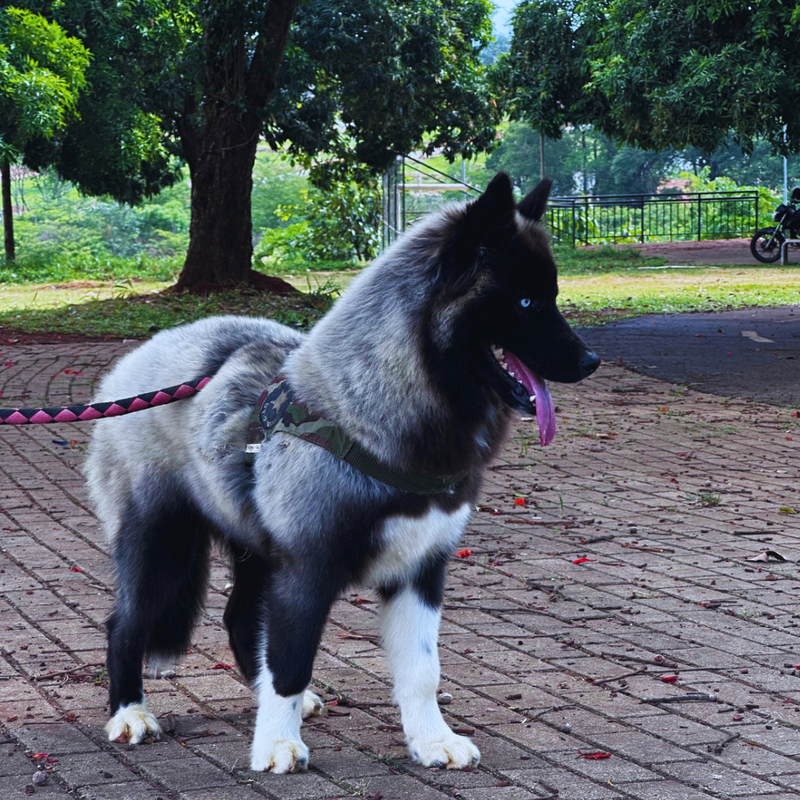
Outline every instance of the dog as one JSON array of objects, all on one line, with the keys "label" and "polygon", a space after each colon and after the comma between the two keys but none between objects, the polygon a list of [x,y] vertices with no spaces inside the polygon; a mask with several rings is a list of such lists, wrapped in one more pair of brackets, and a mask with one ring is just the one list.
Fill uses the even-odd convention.
[{"label": "dog", "polygon": [[[118,584],[116,605],[107,623],[111,716],[106,728],[109,739],[137,743],[160,736],[159,723],[146,707],[141,663],[179,657],[187,648],[206,590],[211,542],[221,541],[231,554],[233,585],[223,617],[238,666],[254,686],[258,704],[250,762],[252,770],[288,773],[306,768],[310,752],[300,737],[301,719],[321,710],[321,701],[310,689],[313,661],[331,605],[347,586],[363,582],[378,588],[381,629],[410,756],[422,765],[462,768],[479,763],[479,751],[470,739],[451,732],[435,700],[440,674],[437,643],[446,567],[478,497],[483,470],[499,450],[514,412],[536,415],[543,446],[555,435],[554,406],[545,381],[576,382],[594,372],[600,361],[571,329],[556,307],[557,272],[542,221],[551,186],[544,180],[517,204],[509,177],[500,172],[477,200],[448,208],[419,222],[359,275],[308,335],[267,320],[229,316],[210,318],[162,332],[125,357],[99,385],[98,399],[126,397],[200,376],[211,377],[202,392],[180,403],[97,423],[85,468],[96,510],[112,542]],[[276,384],[277,405],[263,399]],[[297,431],[291,415],[302,409]]]}]

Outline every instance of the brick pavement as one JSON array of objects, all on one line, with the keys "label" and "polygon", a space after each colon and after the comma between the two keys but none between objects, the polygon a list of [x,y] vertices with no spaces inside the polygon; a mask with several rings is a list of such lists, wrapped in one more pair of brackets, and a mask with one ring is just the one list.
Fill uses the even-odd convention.
[{"label": "brick pavement", "polygon": [[[148,680],[149,702],[168,734],[159,744],[132,747],[105,742],[104,621],[112,606],[113,574],[105,541],[89,509],[79,466],[92,423],[0,429],[0,796],[9,800],[35,795],[105,800],[317,799],[341,797],[485,800],[764,798],[787,800],[800,794],[800,641],[798,518],[781,509],[800,509],[797,450],[800,436],[794,410],[704,395],[607,365],[581,386],[554,386],[561,428],[554,444],[542,453],[531,421],[520,421],[500,460],[489,472],[483,498],[464,543],[471,556],[452,559],[441,635],[442,689],[453,696],[444,711],[453,727],[472,733],[484,756],[478,770],[459,772],[419,768],[406,757],[377,638],[376,596],[363,590],[346,594],[335,606],[316,665],[314,683],[329,704],[329,715],[304,726],[313,764],[305,775],[256,775],[246,768],[254,717],[251,694],[235,670],[214,667],[233,662],[221,621],[228,575],[224,560],[215,559],[207,607],[189,653],[172,678]],[[90,396],[93,381],[129,344],[5,345],[0,346],[0,388],[3,406],[78,402]],[[787,563],[746,561],[768,549],[784,555]],[[33,785],[36,769],[47,773],[47,783]]]}]

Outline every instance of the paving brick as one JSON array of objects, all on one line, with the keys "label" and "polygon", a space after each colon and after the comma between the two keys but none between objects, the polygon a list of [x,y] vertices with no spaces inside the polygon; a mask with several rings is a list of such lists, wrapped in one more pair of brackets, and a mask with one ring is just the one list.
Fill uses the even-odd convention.
[{"label": "paving brick", "polygon": [[[775,433],[790,422],[787,409],[698,394],[608,365],[581,386],[556,386],[560,433],[547,451],[522,450],[513,437],[487,476],[482,502],[504,512],[473,515],[465,545],[483,554],[450,565],[441,636],[442,688],[454,696],[444,715],[455,726],[469,727],[483,757],[478,771],[427,770],[411,763],[403,746],[385,658],[375,642],[346,635],[377,636],[377,594],[357,589],[335,604],[314,669],[319,685],[361,704],[303,727],[313,766],[306,775],[254,775],[247,768],[254,718],[252,693],[235,671],[210,671],[215,662],[232,662],[221,617],[229,568],[219,551],[213,555],[212,592],[188,653],[173,678],[146,681],[150,705],[166,729],[163,743],[134,747],[107,744],[102,730],[108,701],[101,666],[67,670],[105,662],[103,624],[113,605],[113,570],[103,533],[90,511],[80,471],[83,449],[56,447],[52,438],[88,440],[89,426],[32,427],[0,432],[0,526],[5,536],[0,551],[0,767],[4,800],[22,798],[35,768],[20,748],[54,754],[53,779],[35,794],[91,800],[215,799],[266,796],[279,800],[328,798],[355,793],[409,799],[523,800],[556,796],[561,800],[794,797],[800,787],[800,678],[784,664],[800,663],[800,618],[795,618],[799,581],[787,572],[743,560],[769,547],[800,561],[799,521],[777,513],[780,506],[800,507],[797,450]],[[134,344],[92,343],[4,348],[16,365],[0,374],[4,403],[71,402],[90,394],[93,380]],[[646,695],[677,697],[690,691],[712,691],[719,703],[641,704]],[[680,684],[666,685],[659,656],[676,659]],[[720,493],[721,505],[706,508],[693,499],[706,489]],[[602,748],[613,753],[610,759],[586,760],[579,754]],[[66,379],[79,354],[81,382]],[[530,422],[517,422],[516,434],[535,436]],[[530,499],[525,510],[513,505],[515,492]],[[763,530],[761,537],[734,536],[741,529]]]},{"label": "paving brick", "polygon": [[622,800],[623,796],[614,788],[596,783],[563,769],[550,768],[541,770],[508,770],[503,772],[507,777],[523,787],[536,791],[543,787],[560,800]]},{"label": "paving brick", "polygon": [[780,786],[773,783],[768,783],[740,770],[733,770],[721,764],[703,760],[705,761],[676,763],[663,766],[662,771],[679,780],[683,783],[713,792],[721,792],[731,796],[737,796],[751,794],[759,792],[767,793],[780,791]]}]

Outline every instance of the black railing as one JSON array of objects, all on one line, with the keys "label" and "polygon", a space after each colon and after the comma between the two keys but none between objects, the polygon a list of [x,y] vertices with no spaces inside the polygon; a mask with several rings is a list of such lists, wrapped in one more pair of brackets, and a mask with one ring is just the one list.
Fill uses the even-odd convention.
[{"label": "black railing", "polygon": [[[724,191],[720,192],[690,192],[662,194],[611,195],[551,198],[547,209],[547,222],[555,240],[572,245],[636,242],[678,241],[751,237],[758,228],[759,200],[757,191]],[[390,245],[397,236],[419,218],[449,202],[477,197],[481,189],[410,156],[399,160],[383,178],[383,247]]]},{"label": "black railing", "polygon": [[758,191],[728,191],[671,194],[619,195],[551,198],[547,213],[547,221],[555,239],[572,245],[635,242],[678,241],[750,237],[758,227]]}]

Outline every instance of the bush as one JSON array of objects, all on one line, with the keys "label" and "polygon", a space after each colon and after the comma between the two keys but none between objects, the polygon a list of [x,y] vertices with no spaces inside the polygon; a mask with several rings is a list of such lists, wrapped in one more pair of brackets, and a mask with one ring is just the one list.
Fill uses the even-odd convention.
[{"label": "bush", "polygon": [[262,229],[262,238],[259,243],[258,258],[285,258],[289,262],[305,261],[314,263],[316,269],[319,262],[348,263],[351,267],[354,261],[366,261],[374,258],[378,250],[380,235],[380,194],[377,183],[365,185],[351,181],[332,184],[328,190],[307,189],[301,190],[302,204],[281,206],[274,212],[285,222],[292,223],[282,233],[273,229]]}]

